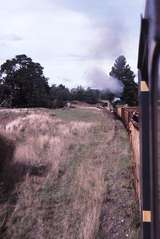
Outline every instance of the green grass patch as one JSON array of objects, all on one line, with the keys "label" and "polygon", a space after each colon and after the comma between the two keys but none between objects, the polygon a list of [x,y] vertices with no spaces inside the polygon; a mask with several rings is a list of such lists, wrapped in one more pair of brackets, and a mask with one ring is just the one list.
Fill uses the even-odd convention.
[{"label": "green grass patch", "polygon": [[64,109],[57,109],[53,111],[56,115],[57,117],[62,119],[63,120],[68,122],[69,121],[81,121],[88,122],[99,121],[102,117],[102,116],[101,112],[96,111],[94,113],[93,110],[85,109],[78,109],[74,108],[76,109],[68,109],[70,110]]}]

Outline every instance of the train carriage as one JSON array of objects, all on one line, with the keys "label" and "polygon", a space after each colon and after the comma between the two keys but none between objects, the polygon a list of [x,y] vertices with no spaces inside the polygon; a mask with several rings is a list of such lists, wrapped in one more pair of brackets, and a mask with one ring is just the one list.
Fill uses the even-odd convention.
[{"label": "train carriage", "polygon": [[142,202],[142,217],[143,223],[142,238],[146,239],[150,238],[159,239],[160,237],[160,149],[159,145],[160,139],[160,0],[148,0],[146,3],[146,7],[145,14],[141,21],[141,32],[139,48],[139,58],[138,63],[139,75],[140,97],[140,103],[141,125],[140,129],[141,141],[141,164],[142,188],[141,192]]}]

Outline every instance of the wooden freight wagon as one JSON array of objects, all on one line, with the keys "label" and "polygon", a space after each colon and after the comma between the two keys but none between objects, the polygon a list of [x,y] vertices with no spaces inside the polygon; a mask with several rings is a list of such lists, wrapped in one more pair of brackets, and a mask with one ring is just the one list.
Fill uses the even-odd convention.
[{"label": "wooden freight wagon", "polygon": [[117,107],[116,105],[115,111],[116,115],[120,118],[122,118],[122,108],[125,106],[119,105]]},{"label": "wooden freight wagon", "polygon": [[121,118],[123,122],[127,129],[129,129],[129,123],[131,120],[132,116],[134,112],[138,112],[138,107],[123,107],[121,111]]}]

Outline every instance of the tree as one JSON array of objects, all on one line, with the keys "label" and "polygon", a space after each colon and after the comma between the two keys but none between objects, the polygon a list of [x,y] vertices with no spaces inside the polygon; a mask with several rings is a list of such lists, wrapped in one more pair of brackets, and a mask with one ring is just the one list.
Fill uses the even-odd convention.
[{"label": "tree", "polygon": [[119,56],[115,61],[114,65],[110,73],[110,76],[115,78],[121,81],[122,82],[124,87],[123,92],[120,97],[122,102],[131,106],[134,106],[138,104],[138,87],[134,80],[135,76],[134,72],[133,72],[128,64],[127,65],[126,58],[123,56]]},{"label": "tree", "polygon": [[115,96],[116,95],[109,90],[102,90],[100,96],[101,99],[103,100],[107,100],[111,102],[114,100]]},{"label": "tree", "polygon": [[44,76],[43,71],[43,67],[38,63],[33,62],[31,58],[30,58],[25,55],[17,55],[16,57],[10,60],[7,60],[5,63],[1,65],[0,70],[0,88],[3,89],[1,88],[7,89],[7,93],[3,94],[2,98],[4,99],[9,96],[12,100],[12,106],[15,107],[44,107],[48,106],[49,102],[49,90],[48,79]]},{"label": "tree", "polygon": [[93,89],[92,89],[88,87],[85,92],[84,99],[84,101],[90,104],[96,104],[98,101],[100,97],[100,93],[99,90]]},{"label": "tree", "polygon": [[65,85],[60,84],[59,86],[53,85],[51,86],[50,91],[50,97],[52,102],[52,106],[55,107],[63,107],[67,101],[71,99],[71,97],[69,89],[64,86]]},{"label": "tree", "polygon": [[76,87],[78,88],[74,88],[71,90],[71,94],[72,100],[85,101],[85,89],[81,86]]},{"label": "tree", "polygon": [[86,89],[85,89],[81,86],[76,87],[78,88],[73,88],[71,91],[71,99],[74,100],[85,102],[91,104],[96,104],[98,101],[100,97],[100,91],[96,89],[92,89],[89,87]]}]

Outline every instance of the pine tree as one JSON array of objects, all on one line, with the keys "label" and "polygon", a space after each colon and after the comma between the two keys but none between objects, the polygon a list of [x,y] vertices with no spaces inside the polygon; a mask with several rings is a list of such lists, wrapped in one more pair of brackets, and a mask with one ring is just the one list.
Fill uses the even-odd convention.
[{"label": "pine tree", "polygon": [[134,80],[135,76],[134,72],[132,71],[130,67],[127,63],[126,58],[123,56],[119,56],[115,61],[114,65],[110,73],[110,76],[115,78],[119,80],[123,83],[124,88],[120,98],[121,98],[122,103],[127,104],[130,106],[134,106],[138,104],[138,87]]}]

